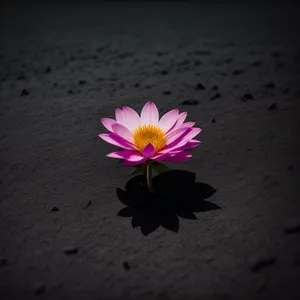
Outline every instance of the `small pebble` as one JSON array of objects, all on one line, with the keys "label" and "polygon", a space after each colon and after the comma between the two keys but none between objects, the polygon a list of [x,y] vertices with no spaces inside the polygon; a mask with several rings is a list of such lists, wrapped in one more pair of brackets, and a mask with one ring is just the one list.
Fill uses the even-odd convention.
[{"label": "small pebble", "polygon": [[137,83],[133,86],[137,88],[141,86],[139,85],[141,84]]},{"label": "small pebble", "polygon": [[78,252],[78,248],[76,247],[65,247],[63,250],[65,254],[70,255],[79,253]]},{"label": "small pebble", "polygon": [[183,105],[198,105],[199,103],[199,101],[197,100],[186,100],[181,103]]},{"label": "small pebble", "polygon": [[221,97],[221,94],[220,93],[216,93],[215,95],[210,98],[210,100],[214,100]]},{"label": "small pebble", "polygon": [[241,98],[241,99],[243,102],[247,102],[249,100],[254,100],[254,98],[252,94],[248,93],[246,94],[244,94]]},{"label": "small pebble", "polygon": [[29,94],[28,90],[24,89],[23,89],[20,95],[23,96],[25,96],[29,95]]},{"label": "small pebble", "polygon": [[40,295],[44,293],[46,288],[45,287],[43,284],[36,284],[34,288],[34,291],[36,295]]},{"label": "small pebble", "polygon": [[245,72],[243,71],[245,70],[239,69],[235,70],[231,73],[234,75],[239,75]]},{"label": "small pebble", "polygon": [[169,91],[163,91],[162,93],[165,95],[170,95],[172,93]]},{"label": "small pebble", "polygon": [[252,61],[252,66],[259,66],[263,63],[260,61],[254,61],[253,63]]},{"label": "small pebble", "polygon": [[284,231],[287,233],[296,233],[300,231],[300,219],[299,217],[296,217],[292,218],[285,223],[284,227]]},{"label": "small pebble", "polygon": [[269,83],[265,84],[265,87],[270,88],[274,88],[275,86],[274,82],[270,81],[272,82],[267,82]]},{"label": "small pebble", "polygon": [[6,266],[7,264],[7,259],[5,258],[0,258],[0,266]]},{"label": "small pebble", "polygon": [[90,205],[91,207],[92,201],[89,201],[86,205],[85,208],[88,208]]},{"label": "small pebble", "polygon": [[168,71],[166,70],[164,70],[159,73],[162,75],[167,75],[168,73]]},{"label": "small pebble", "polygon": [[214,117],[211,122],[214,123],[216,123],[216,121]]},{"label": "small pebble", "polygon": [[45,74],[47,74],[51,72],[52,71],[50,67],[51,66],[47,66],[47,67],[44,71]]},{"label": "small pebble", "polygon": [[56,212],[60,210],[55,206],[51,209],[52,212]]},{"label": "small pebble", "polygon": [[127,271],[131,270],[130,269],[130,266],[128,262],[126,261],[124,261],[123,264],[124,269]]},{"label": "small pebble", "polygon": [[269,107],[268,110],[272,111],[273,110],[277,110],[278,108],[276,103],[272,103]]},{"label": "small pebble", "polygon": [[206,88],[200,83],[199,82],[196,86],[196,90],[203,90]]},{"label": "small pebble", "polygon": [[19,80],[25,80],[25,75],[19,75],[19,77],[18,75],[16,79]]},{"label": "small pebble", "polygon": [[272,255],[263,254],[257,255],[256,255],[249,259],[249,268],[254,272],[258,271],[262,268],[273,264],[276,262],[276,257]]},{"label": "small pebble", "polygon": [[78,84],[80,85],[84,85],[88,82],[85,80],[79,80]]},{"label": "small pebble", "polygon": [[212,90],[218,90],[218,86],[216,85],[215,84],[212,88]]}]

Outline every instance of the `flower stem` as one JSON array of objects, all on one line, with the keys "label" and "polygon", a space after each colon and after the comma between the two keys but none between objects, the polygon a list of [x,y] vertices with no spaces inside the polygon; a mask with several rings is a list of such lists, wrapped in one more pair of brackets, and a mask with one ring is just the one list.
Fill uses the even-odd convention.
[{"label": "flower stem", "polygon": [[150,193],[153,194],[154,192],[152,184],[152,175],[151,162],[149,162],[147,163],[146,172],[147,183]]}]

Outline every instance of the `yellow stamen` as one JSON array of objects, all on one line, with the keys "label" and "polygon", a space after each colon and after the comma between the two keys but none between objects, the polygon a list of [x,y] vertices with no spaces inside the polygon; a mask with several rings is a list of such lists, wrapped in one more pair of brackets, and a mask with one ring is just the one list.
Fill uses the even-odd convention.
[{"label": "yellow stamen", "polygon": [[158,127],[153,125],[143,125],[136,128],[133,132],[133,140],[134,144],[142,154],[142,150],[147,144],[151,143],[156,149],[156,152],[163,148],[166,144],[166,137],[164,131]]}]

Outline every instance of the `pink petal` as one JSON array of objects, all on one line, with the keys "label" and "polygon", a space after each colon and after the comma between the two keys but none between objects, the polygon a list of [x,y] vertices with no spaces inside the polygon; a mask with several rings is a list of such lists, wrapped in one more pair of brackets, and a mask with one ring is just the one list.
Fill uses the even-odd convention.
[{"label": "pink petal", "polygon": [[142,151],[143,156],[148,158],[152,157],[155,153],[156,152],[156,148],[150,143],[144,147]]},{"label": "pink petal", "polygon": [[123,112],[124,120],[126,127],[131,131],[132,131],[137,128],[137,127],[141,125],[141,121],[140,117],[136,111],[129,107],[125,106],[123,108]]},{"label": "pink petal", "polygon": [[185,145],[181,147],[176,149],[177,150],[187,150],[198,146],[201,142],[197,140],[192,140],[188,141]]},{"label": "pink petal", "polygon": [[166,153],[168,154],[159,154],[155,156],[154,156],[150,159],[157,161],[157,162],[161,162],[161,161],[165,160],[165,158],[170,154]]},{"label": "pink petal", "polygon": [[[173,132],[172,132],[168,135],[170,135],[171,139],[168,140],[173,142],[167,142],[167,145],[159,152],[162,153],[168,153],[171,151],[175,150],[180,147],[181,147],[187,143],[189,141],[185,139],[185,136],[193,129],[189,128],[180,128]],[[178,134],[178,132],[180,133],[182,134]]]},{"label": "pink petal", "polygon": [[141,121],[142,125],[146,124],[147,125],[157,125],[158,123],[159,118],[159,114],[158,110],[156,106],[153,102],[147,102],[144,106],[141,112]]},{"label": "pink petal", "polygon": [[193,127],[195,124],[195,122],[185,122],[187,123],[183,123],[180,127],[180,128],[187,127]]},{"label": "pink petal", "polygon": [[180,113],[178,117],[177,121],[174,126],[170,129],[169,130],[168,132],[170,132],[177,129],[181,127],[181,126],[184,122],[187,116],[187,112],[182,112],[184,113]]},{"label": "pink petal", "polygon": [[135,146],[131,143],[125,140],[119,136],[114,133],[106,133],[97,135],[105,141],[109,143],[120,147],[125,149],[129,149],[130,150],[135,149]]},{"label": "pink petal", "polygon": [[184,135],[184,136],[190,132],[191,130],[191,128],[180,128],[166,135],[167,141],[167,146],[174,142],[176,140],[180,137]]},{"label": "pink petal", "polygon": [[200,128],[191,128],[191,131],[184,136],[183,139],[183,140],[188,141],[192,139],[202,131],[202,129]]},{"label": "pink petal", "polygon": [[113,132],[112,125],[116,123],[116,120],[109,118],[102,118],[101,121],[104,127],[111,132]]},{"label": "pink petal", "polygon": [[123,165],[128,166],[133,166],[138,165],[146,161],[148,159],[145,157],[141,157],[140,160],[132,161],[125,160],[123,164]]},{"label": "pink petal", "polygon": [[178,109],[174,109],[170,111],[163,115],[158,124],[159,127],[166,132],[174,126],[177,121],[178,117],[179,111]]},{"label": "pink petal", "polygon": [[133,140],[133,137],[131,132],[124,126],[118,123],[116,123],[112,125],[112,128],[115,133],[124,139],[130,142],[134,141]]},{"label": "pink petal", "polygon": [[117,108],[115,112],[115,117],[117,122],[123,125],[124,125],[125,120],[123,112],[120,108]]},{"label": "pink petal", "polygon": [[166,161],[173,162],[184,162],[188,160],[188,159],[192,157],[192,155],[188,153],[182,151],[182,152],[179,153],[174,155],[169,155],[166,159]]},{"label": "pink petal", "polygon": [[124,159],[126,160],[130,157],[136,155],[136,152],[133,150],[122,150],[118,151],[112,152],[106,155],[107,157],[116,158]]}]

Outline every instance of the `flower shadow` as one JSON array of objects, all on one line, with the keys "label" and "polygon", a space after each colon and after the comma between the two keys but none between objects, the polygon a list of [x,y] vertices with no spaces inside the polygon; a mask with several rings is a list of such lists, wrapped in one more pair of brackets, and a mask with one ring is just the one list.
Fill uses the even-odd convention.
[{"label": "flower shadow", "polygon": [[148,235],[154,231],[160,226],[177,233],[179,229],[179,217],[186,219],[198,219],[194,213],[220,209],[218,205],[205,200],[213,195],[217,191],[212,187],[206,183],[195,182],[196,178],[196,174],[188,171],[178,170],[172,170],[158,175],[153,178],[153,187],[156,194],[150,194],[148,190],[145,176],[139,175],[132,178],[126,183],[125,190],[117,188],[117,195],[120,201],[127,206],[118,211],[118,216],[125,217],[132,217],[132,228],[140,226],[141,230],[144,235]]}]

